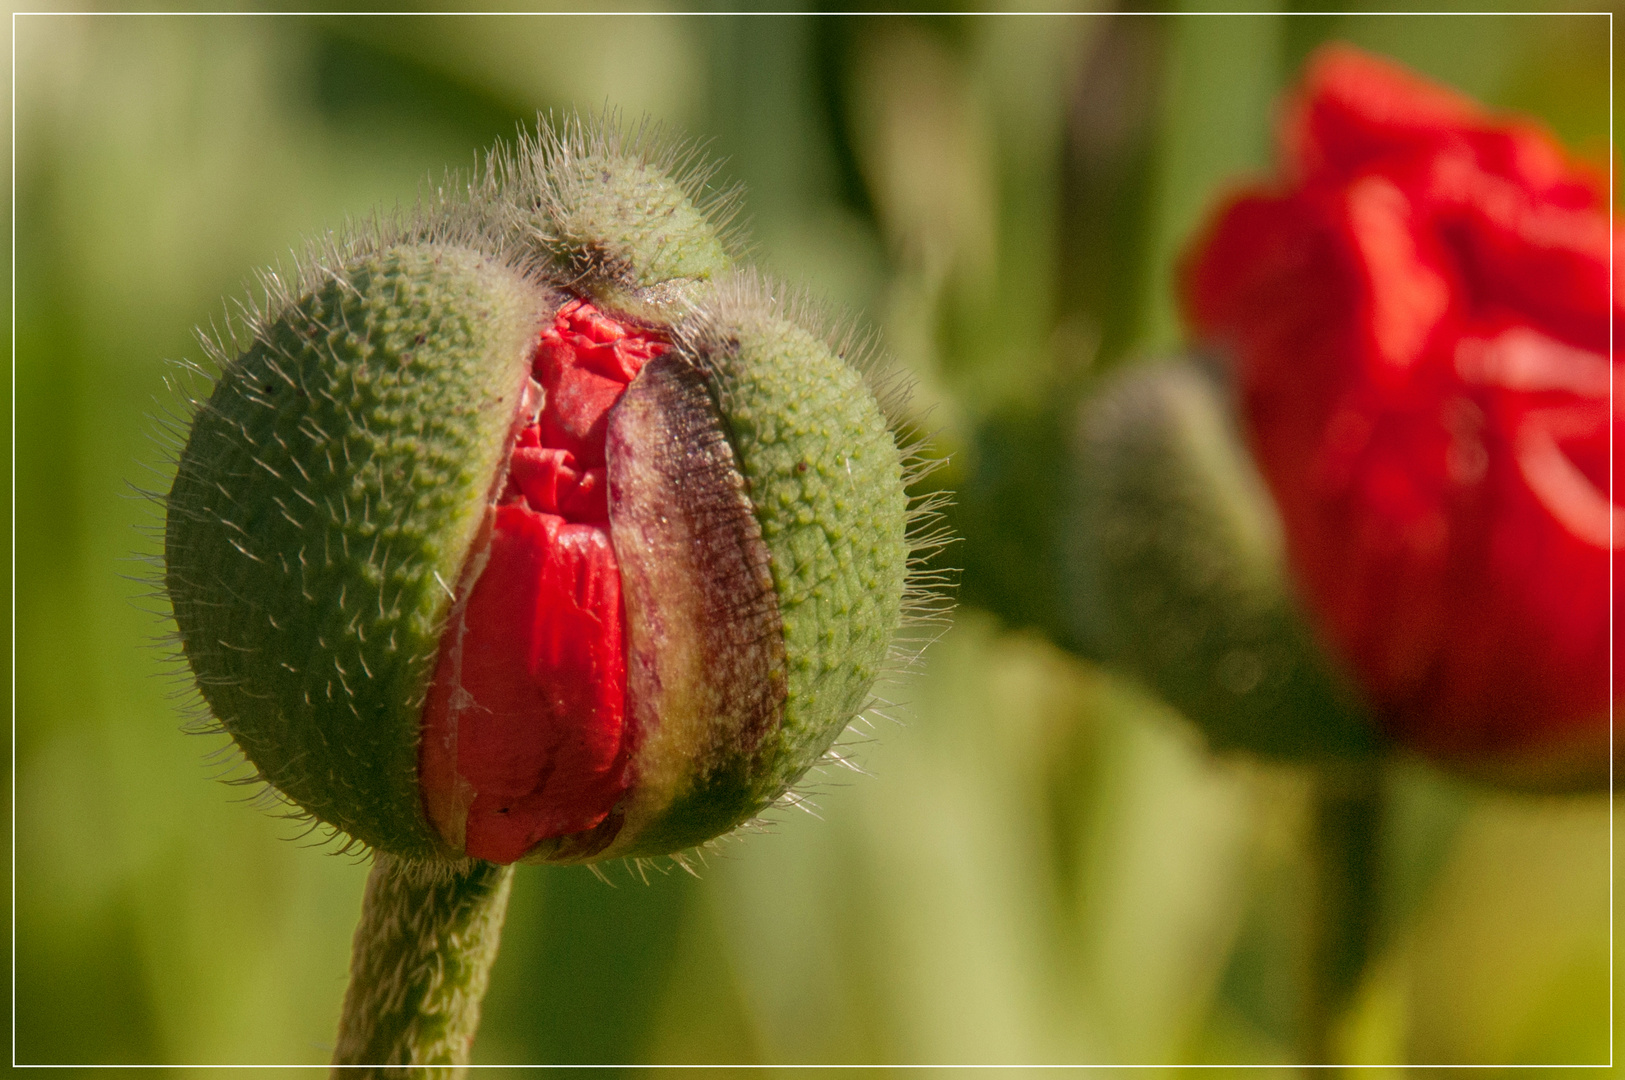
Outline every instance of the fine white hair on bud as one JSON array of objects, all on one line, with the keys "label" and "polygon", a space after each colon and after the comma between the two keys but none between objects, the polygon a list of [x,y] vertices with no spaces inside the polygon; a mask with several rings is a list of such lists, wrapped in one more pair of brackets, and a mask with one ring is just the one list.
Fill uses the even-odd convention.
[{"label": "fine white hair on bud", "polygon": [[521,136],[513,148],[497,147],[486,165],[513,216],[508,231],[571,290],[636,314],[653,315],[681,301],[690,287],[713,278],[732,264],[739,245],[730,232],[742,196],[739,187],[714,187],[716,166],[706,160],[701,147],[675,138],[648,119],[628,127],[609,112],[595,122],[572,117]]}]

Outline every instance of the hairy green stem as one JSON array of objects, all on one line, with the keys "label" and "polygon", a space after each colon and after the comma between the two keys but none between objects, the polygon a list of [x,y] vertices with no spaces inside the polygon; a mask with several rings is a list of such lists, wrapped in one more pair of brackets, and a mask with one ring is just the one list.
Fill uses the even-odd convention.
[{"label": "hairy green stem", "polygon": [[360,1077],[454,1078],[465,1072],[492,963],[496,956],[512,879],[512,867],[474,861],[452,869],[409,863],[380,853],[369,876],[360,923],[354,937],[350,983],[346,993],[333,1061],[334,1080],[356,1080]]},{"label": "hairy green stem", "polygon": [[[1378,912],[1378,873],[1382,819],[1382,766],[1377,760],[1323,766],[1316,778],[1310,851],[1312,878],[1310,931],[1303,1004],[1304,1020],[1301,1063],[1310,1066],[1336,1065],[1333,1041],[1337,1021],[1344,1015],[1369,958]],[[1307,1070],[1324,1077],[1324,1070]]]}]

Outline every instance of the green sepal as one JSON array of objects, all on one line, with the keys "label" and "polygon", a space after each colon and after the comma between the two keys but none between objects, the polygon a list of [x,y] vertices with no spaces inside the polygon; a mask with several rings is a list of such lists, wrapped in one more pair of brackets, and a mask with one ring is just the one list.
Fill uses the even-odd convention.
[{"label": "green sepal", "polygon": [[446,246],[400,245],[354,259],[271,316],[245,353],[226,365],[185,446],[167,506],[166,582],[182,644],[205,701],[263,777],[304,810],[355,838],[398,855],[433,858],[443,847],[423,816],[417,778],[420,714],[453,591],[479,531],[520,405],[535,334],[557,304],[550,292],[478,251]]},{"label": "green sepal", "polygon": [[[757,751],[748,783],[734,787],[747,799],[740,818],[751,816],[786,792],[825,752],[866,703],[900,625],[908,559],[908,503],[900,454],[877,400],[859,373],[821,336],[801,325],[808,320],[775,304],[758,288],[740,281],[701,301],[698,313],[678,328],[677,340],[704,371],[738,461],[767,547],[784,636],[787,688],[782,722]],[[697,806],[689,811],[697,820],[710,817]]]},{"label": "green sepal", "polygon": [[534,144],[520,145],[528,175],[519,187],[537,192],[532,205],[521,209],[520,232],[528,236],[557,280],[610,313],[649,325],[662,325],[676,319],[699,287],[723,273],[731,263],[719,221],[728,215],[729,193],[705,199],[705,173],[684,169],[685,150],[662,140],[658,132],[625,132],[609,124],[576,122]]},{"label": "green sepal", "polygon": [[769,807],[780,792],[769,791],[756,771],[751,755],[726,754],[705,769],[699,760],[692,780],[642,829],[625,837],[610,850],[611,856],[656,857],[699,846],[728,834]]}]

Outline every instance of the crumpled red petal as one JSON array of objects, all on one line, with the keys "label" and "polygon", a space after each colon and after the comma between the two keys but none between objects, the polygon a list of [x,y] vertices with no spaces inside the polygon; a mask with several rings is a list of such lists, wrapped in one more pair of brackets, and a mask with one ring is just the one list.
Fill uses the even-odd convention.
[{"label": "crumpled red petal", "polygon": [[444,838],[473,857],[511,863],[543,841],[592,829],[609,817],[633,781],[628,771],[639,733],[628,724],[625,635],[619,569],[609,535],[604,462],[606,415],[646,360],[667,348],[661,339],[628,328],[581,301],[570,301],[539,341],[533,372],[545,395],[538,419],[519,432],[510,455],[507,482],[492,519],[488,545],[477,553],[472,588],[448,627],[425,709],[420,771],[427,811]]}]

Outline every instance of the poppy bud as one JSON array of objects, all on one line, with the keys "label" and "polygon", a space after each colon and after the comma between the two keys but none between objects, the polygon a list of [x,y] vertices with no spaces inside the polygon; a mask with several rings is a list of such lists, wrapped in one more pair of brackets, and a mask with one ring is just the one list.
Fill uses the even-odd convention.
[{"label": "poppy bud", "polygon": [[410,860],[577,861],[671,853],[723,834],[783,798],[865,704],[902,618],[909,549],[905,464],[874,395],[836,347],[757,279],[731,272],[717,207],[700,200],[702,183],[638,140],[578,125],[494,158],[470,191],[326,257],[252,319],[246,348],[220,351],[220,375],[188,434],[168,503],[165,577],[184,653],[208,707],[266,781],[308,813],[359,841]]},{"label": "poppy bud", "polygon": [[1109,379],[1083,406],[1075,441],[1074,519],[1064,542],[1075,634],[1102,659],[1139,678],[1195,723],[1215,749],[1242,749],[1292,761],[1355,758],[1374,752],[1374,740],[1357,696],[1324,655],[1291,596],[1277,514],[1237,432],[1223,388],[1210,372],[1188,360],[1140,364]]}]

